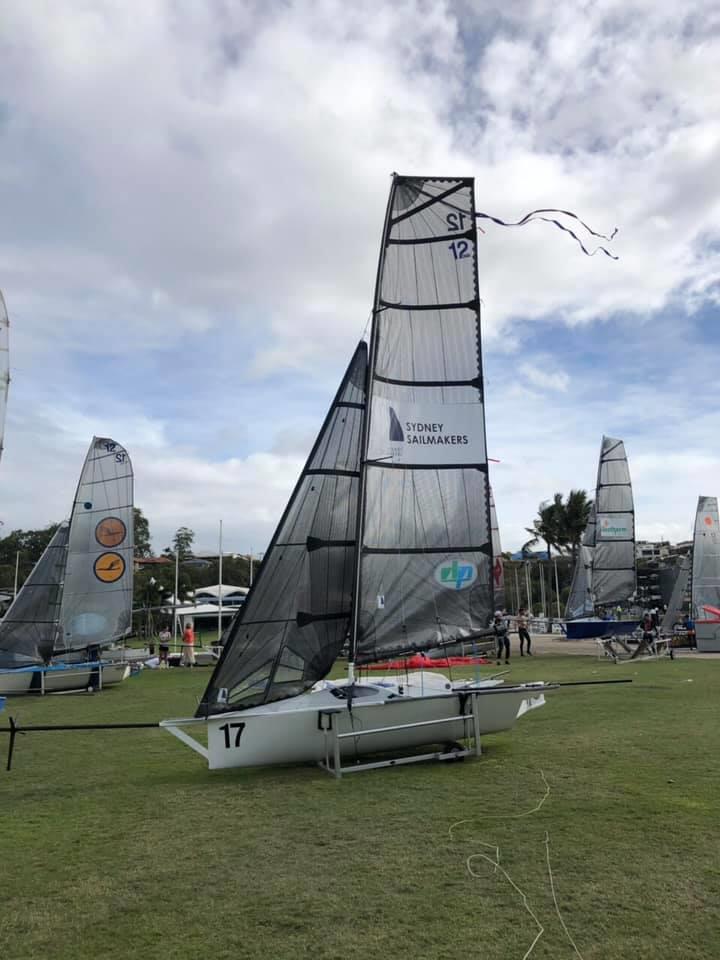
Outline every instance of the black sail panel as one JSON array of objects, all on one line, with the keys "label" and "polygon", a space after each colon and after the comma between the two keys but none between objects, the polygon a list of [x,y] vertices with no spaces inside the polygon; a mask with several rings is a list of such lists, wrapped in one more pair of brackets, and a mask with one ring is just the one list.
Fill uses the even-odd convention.
[{"label": "black sail panel", "polygon": [[243,606],[233,622],[225,647],[196,715],[200,716],[255,706],[301,694],[329,672],[347,637],[353,584],[361,443],[365,405],[367,349],[363,342],[358,347],[268,549],[260,571]]},{"label": "black sail panel", "polygon": [[58,629],[63,582],[68,548],[69,525],[66,521],[60,525],[10,607],[0,623],[0,668],[4,669],[41,664],[49,661]]},{"label": "black sail panel", "polygon": [[353,656],[359,664],[468,637],[487,628],[493,607],[492,552],[483,395],[473,179],[394,177],[380,256],[371,345],[368,415],[363,482],[362,527]]}]

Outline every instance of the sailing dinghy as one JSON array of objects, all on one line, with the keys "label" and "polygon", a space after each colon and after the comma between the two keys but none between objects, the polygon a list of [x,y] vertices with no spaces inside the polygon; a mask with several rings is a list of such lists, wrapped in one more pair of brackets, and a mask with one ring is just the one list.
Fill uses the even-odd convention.
[{"label": "sailing dinghy", "polygon": [[[520,715],[543,704],[545,684],[451,682],[444,675],[425,672],[358,682],[356,667],[454,644],[486,631],[493,612],[493,556],[485,429],[473,179],[421,178],[394,175],[387,209],[377,279],[369,349],[359,344],[267,552],[260,572],[236,621],[194,718],[162,721],[162,726],[206,758],[210,768],[322,761],[337,774],[384,764],[463,755],[454,741],[484,734],[509,729]],[[428,744],[442,745],[439,751],[347,767],[342,762],[378,752],[405,750]],[[348,679],[324,680],[349,636]],[[207,728],[207,747],[187,732]]]},{"label": "sailing dinghy", "polygon": [[82,470],[69,522],[62,522],[0,624],[0,693],[51,692],[103,687],[126,679],[130,670],[128,663],[110,663],[99,660],[99,651],[131,632],[133,564],[133,471],[126,449],[109,438],[93,438]]},{"label": "sailing dinghy", "polygon": [[694,531],[691,576],[691,603],[692,615],[695,622],[697,651],[702,652],[720,652],[720,539],[717,497],[699,496]]},{"label": "sailing dinghy", "polygon": [[[603,436],[599,460],[595,502],[578,555],[566,611],[565,631],[568,638],[576,640],[632,633],[638,626],[638,618],[614,619],[616,606],[626,607],[636,590],[636,571],[633,497],[628,462],[623,441]],[[611,614],[603,619],[600,614],[604,612]]]}]

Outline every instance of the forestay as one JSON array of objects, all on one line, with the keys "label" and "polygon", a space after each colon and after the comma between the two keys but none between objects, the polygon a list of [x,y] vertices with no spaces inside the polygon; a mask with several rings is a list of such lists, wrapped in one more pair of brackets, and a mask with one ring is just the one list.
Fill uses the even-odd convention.
[{"label": "forestay", "polygon": [[717,615],[704,609],[707,606],[720,610],[720,534],[718,524],[718,503],[715,497],[699,496],[695,522],[692,565],[692,609],[694,618],[699,622],[718,619]]},{"label": "forestay", "polygon": [[0,668],[7,669],[42,664],[50,660],[58,628],[62,587],[67,551],[69,524],[65,522],[58,527],[51,540],[0,623]]},{"label": "forestay", "polygon": [[109,438],[93,438],[81,474],[71,516],[66,570],[61,609],[60,628],[55,649],[56,654],[112,643],[130,632],[132,613],[134,533],[133,500],[133,473],[130,459],[124,447]]},{"label": "forestay", "polygon": [[603,436],[599,463],[595,504],[596,520],[591,589],[596,606],[625,602],[634,594],[636,586],[634,512],[632,490],[628,464],[623,441]]},{"label": "forestay", "polygon": [[224,650],[196,714],[200,716],[263,704],[301,694],[329,672],[346,639],[349,625],[355,555],[361,440],[364,414],[367,349],[363,342],[358,347],[268,549],[261,568],[241,610],[233,621]]},{"label": "forestay", "polygon": [[487,627],[492,613],[492,557],[484,412],[473,179],[397,177],[393,178],[381,247],[370,348],[368,422],[366,430],[362,499],[361,540],[351,655],[357,663],[365,663],[469,637]]}]

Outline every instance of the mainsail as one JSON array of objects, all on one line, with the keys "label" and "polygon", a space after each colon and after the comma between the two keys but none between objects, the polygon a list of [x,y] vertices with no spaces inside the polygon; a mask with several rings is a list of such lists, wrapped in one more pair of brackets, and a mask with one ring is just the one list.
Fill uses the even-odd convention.
[{"label": "mainsail", "polygon": [[492,488],[489,488],[493,564],[493,602],[495,607],[500,610],[505,610],[505,594],[504,569],[498,521]]},{"label": "mainsail", "polygon": [[0,290],[0,458],[3,452],[5,420],[9,383],[9,321],[5,301]]},{"label": "mainsail", "polygon": [[572,582],[565,613],[566,619],[573,619],[592,615],[594,611],[592,596],[592,570],[596,528],[595,505],[593,504],[576,559]]},{"label": "mainsail", "polygon": [[634,511],[632,491],[628,464],[623,441],[603,436],[602,440],[595,503],[596,516],[595,545],[592,562],[592,594],[596,607],[625,602],[636,592]]},{"label": "mainsail", "polygon": [[694,531],[692,566],[692,613],[697,623],[706,620],[718,621],[718,615],[704,608],[709,607],[720,609],[720,539],[717,497],[699,496]]},{"label": "mainsail", "polygon": [[350,657],[357,663],[366,663],[460,640],[487,628],[493,610],[492,554],[485,430],[473,179],[393,176],[383,235],[375,296],[368,371],[368,410],[363,447],[360,540]]},{"label": "mainsail", "polygon": [[42,664],[50,660],[58,628],[63,578],[65,570],[69,529],[69,524],[65,521],[57,529],[46,548],[0,623],[0,668],[5,669]]},{"label": "mainsail", "polygon": [[93,438],[81,474],[71,515],[66,568],[61,608],[60,627],[55,646],[55,654],[88,649],[93,646],[111,643],[127,634],[131,628],[133,579],[134,518],[133,513],[133,470],[127,451],[115,441],[107,438]]},{"label": "mainsail", "polygon": [[242,607],[234,619],[221,657],[198,709],[197,716],[249,707],[290,697],[302,693],[327,674],[345,642],[349,625],[355,555],[361,439],[364,418],[367,347],[359,344],[268,549],[260,571]]}]

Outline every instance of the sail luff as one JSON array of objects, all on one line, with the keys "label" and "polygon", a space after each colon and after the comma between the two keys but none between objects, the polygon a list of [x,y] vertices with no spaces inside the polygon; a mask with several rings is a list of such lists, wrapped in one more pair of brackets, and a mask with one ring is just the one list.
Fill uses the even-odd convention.
[{"label": "sail luff", "polygon": [[355,352],[279,522],[246,599],[230,627],[224,649],[197,710],[198,717],[265,704],[302,693],[327,674],[345,642],[349,623],[355,548],[361,429],[364,418],[367,348],[362,342]]},{"label": "sail luff", "polygon": [[592,567],[595,542],[595,507],[594,502],[589,517],[576,558],[570,591],[566,605],[565,619],[572,619],[593,615],[594,607],[592,599]]},{"label": "sail luff", "polygon": [[474,192],[472,178],[425,178],[394,176],[382,240],[379,276],[375,297],[372,375],[369,379],[367,438],[363,468],[364,499],[359,536],[355,661],[364,663],[461,640],[487,628],[492,611],[492,547],[483,394]]}]

